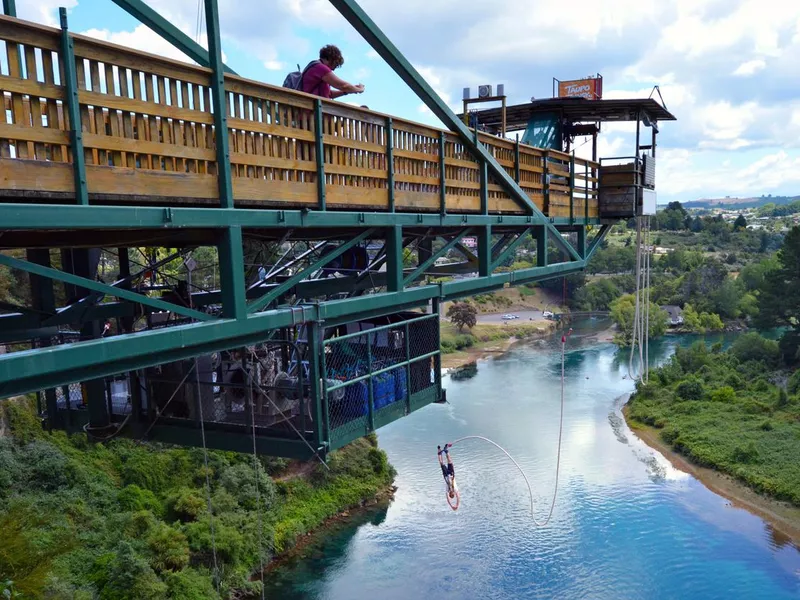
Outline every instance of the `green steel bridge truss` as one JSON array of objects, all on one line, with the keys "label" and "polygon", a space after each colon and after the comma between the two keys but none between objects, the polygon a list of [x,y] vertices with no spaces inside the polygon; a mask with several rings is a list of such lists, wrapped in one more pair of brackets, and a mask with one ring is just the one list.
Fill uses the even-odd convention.
[{"label": "green steel bridge truss", "polygon": [[[144,371],[157,365],[272,343],[292,344],[302,331],[303,356],[298,395],[308,398],[311,427],[288,436],[276,436],[266,429],[254,436],[260,453],[306,458],[323,454],[441,397],[438,330],[421,351],[412,351],[413,327],[437,322],[440,302],[581,271],[610,226],[584,214],[552,219],[544,215],[471,132],[439,97],[354,0],[330,1],[428,106],[467,145],[481,165],[481,212],[475,214],[415,213],[326,211],[323,185],[318,206],[313,211],[234,208],[227,134],[226,111],[214,111],[218,165],[219,207],[97,206],[88,201],[80,128],[71,132],[76,190],[74,204],[44,204],[19,198],[0,204],[0,247],[27,249],[26,260],[1,252],[0,265],[29,273],[34,306],[0,305],[0,344],[36,339],[31,348],[0,355],[0,397],[46,390],[44,408],[49,427],[77,428],[87,423],[98,430],[119,432],[127,419],[111,410],[103,379],[130,372],[130,395],[134,410],[129,434],[172,443],[199,445],[201,433],[196,418],[182,421],[142,412],[138,383]],[[50,249],[76,249],[111,247],[123,249],[133,246],[189,247],[216,246],[219,255],[220,289],[193,293],[188,307],[144,294],[130,285],[137,277],[120,250],[120,279],[112,284],[99,281],[86,269],[55,269],[50,262]],[[222,63],[217,0],[205,0],[209,50],[203,49],[140,0],[112,0],[200,64],[213,70],[212,100],[215,106],[225,106],[224,72],[233,72]],[[243,242],[252,235],[271,240],[323,240],[339,245],[324,254],[310,254],[300,268],[249,287],[244,280]],[[170,311],[184,320],[175,326],[101,337],[102,322],[156,311]],[[321,278],[313,276],[351,249],[367,242],[382,244],[369,270],[341,277]],[[240,428],[209,422],[205,435],[208,446],[250,452],[253,441]],[[524,211],[523,215],[489,214],[487,185],[490,175]],[[338,330],[350,323],[395,316],[426,307],[433,312],[427,318],[414,313],[401,324],[378,326],[370,333],[342,334]],[[343,361],[340,350],[360,339],[362,372],[331,380],[331,361]],[[498,269],[526,239],[536,239],[536,267],[513,271]],[[88,411],[61,410],[56,402],[57,393],[80,381],[88,398]],[[361,397],[367,391],[364,412],[343,423],[333,408],[343,398]],[[74,61],[65,60],[64,84],[74,91],[66,107],[73,123],[79,123]],[[386,333],[404,339],[393,360],[374,358],[384,350],[374,344]],[[54,281],[83,291],[81,297],[63,307],[55,306]],[[422,281],[423,274],[474,271],[475,277],[431,283]],[[468,261],[457,267],[436,267],[436,260],[454,248],[465,254]],[[67,324],[80,330],[80,340],[55,345],[52,338]],[[61,9],[62,53],[72,56],[66,13]],[[414,266],[404,266],[404,249],[414,241],[420,257]],[[466,235],[478,239],[474,255],[460,243]],[[5,14],[15,16],[14,0],[4,0]],[[433,373],[428,385],[414,384]],[[386,401],[389,388],[394,390],[391,403]],[[443,240],[435,250],[432,241]],[[561,260],[550,262],[556,252]]]}]

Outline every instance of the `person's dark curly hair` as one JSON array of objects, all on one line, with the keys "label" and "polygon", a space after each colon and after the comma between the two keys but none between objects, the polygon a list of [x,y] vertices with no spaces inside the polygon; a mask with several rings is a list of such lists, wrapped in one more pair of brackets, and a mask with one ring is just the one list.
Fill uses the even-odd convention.
[{"label": "person's dark curly hair", "polygon": [[340,68],[344,63],[344,58],[339,48],[334,45],[327,45],[320,49],[319,56],[320,60],[326,60],[332,69]]}]

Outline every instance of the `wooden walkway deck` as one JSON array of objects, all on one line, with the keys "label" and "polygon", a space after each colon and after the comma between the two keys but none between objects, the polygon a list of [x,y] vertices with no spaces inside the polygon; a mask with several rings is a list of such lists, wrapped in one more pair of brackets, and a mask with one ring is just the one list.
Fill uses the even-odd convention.
[{"label": "wooden walkway deck", "polygon": [[[234,197],[237,206],[276,208],[312,208],[318,205],[318,159],[323,161],[327,209],[390,211],[392,192],[395,211],[440,212],[444,185],[444,207],[448,213],[480,212],[481,168],[455,134],[333,101],[321,101],[321,132],[315,125],[315,97],[231,75],[225,77]],[[211,70],[76,35],[74,39],[82,131],[89,195],[91,204],[214,205],[218,203],[213,118],[209,87]],[[0,124],[0,201],[75,202],[72,156],[60,46],[60,30],[0,16],[0,87],[5,107]],[[597,218],[597,163],[480,134],[480,140],[541,210],[549,217]],[[489,213],[522,214],[523,210],[490,177],[487,184]],[[323,156],[316,156],[316,136],[322,134]],[[439,159],[443,147],[444,174]]]}]

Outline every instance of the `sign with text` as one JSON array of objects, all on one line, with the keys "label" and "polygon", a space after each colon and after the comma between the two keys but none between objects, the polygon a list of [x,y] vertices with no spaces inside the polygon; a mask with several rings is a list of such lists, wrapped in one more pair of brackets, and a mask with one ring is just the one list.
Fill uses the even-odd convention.
[{"label": "sign with text", "polygon": [[602,78],[587,78],[585,79],[558,82],[558,97],[581,97],[591,100],[602,99]]}]

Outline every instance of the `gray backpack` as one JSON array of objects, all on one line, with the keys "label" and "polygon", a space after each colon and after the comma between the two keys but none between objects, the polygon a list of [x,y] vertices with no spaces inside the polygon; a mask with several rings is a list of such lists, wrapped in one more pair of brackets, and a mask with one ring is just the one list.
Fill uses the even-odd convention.
[{"label": "gray backpack", "polygon": [[298,70],[287,75],[283,83],[283,87],[289,88],[295,90],[302,91],[302,83],[303,77],[308,69],[314,65],[319,64],[320,60],[313,60],[301,72],[299,64],[297,66]]}]

